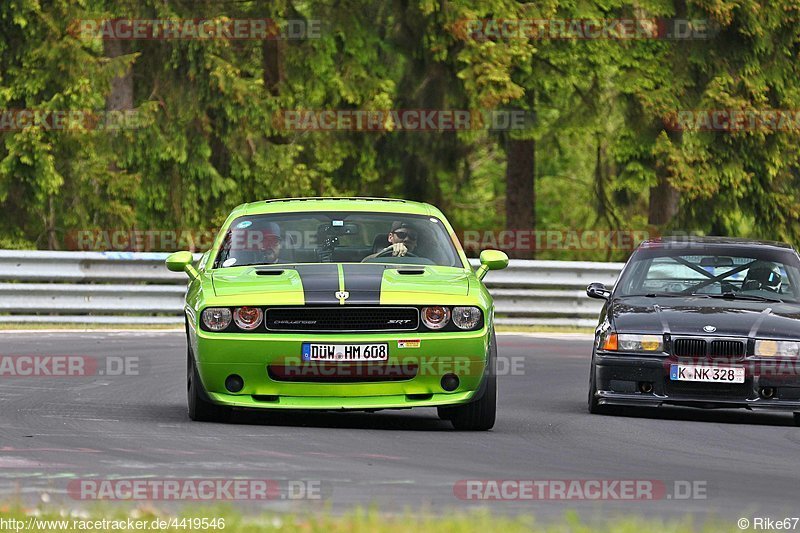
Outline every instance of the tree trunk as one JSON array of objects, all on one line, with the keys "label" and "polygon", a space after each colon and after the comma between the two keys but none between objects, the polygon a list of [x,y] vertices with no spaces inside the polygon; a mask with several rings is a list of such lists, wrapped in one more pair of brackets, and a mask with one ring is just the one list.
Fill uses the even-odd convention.
[{"label": "tree trunk", "polygon": [[[286,77],[285,70],[285,52],[286,44],[283,39],[268,39],[263,42],[261,50],[262,70],[262,78],[266,91],[272,96],[278,96],[280,93],[280,88]],[[275,122],[274,126],[279,129],[267,139],[274,144],[289,144],[290,138],[285,136],[280,130],[281,125]]]},{"label": "tree trunk", "polygon": [[59,250],[60,248],[56,233],[56,218],[54,198],[51,194],[48,199],[48,215],[46,223],[47,224],[48,248],[50,250]]},{"label": "tree trunk", "polygon": [[680,196],[678,191],[669,183],[666,169],[660,168],[657,170],[658,182],[657,186],[650,188],[649,214],[648,221],[650,225],[661,226],[668,224],[674,217],[678,211]]},{"label": "tree trunk", "polygon": [[[650,188],[649,215],[648,221],[650,225],[663,226],[671,222],[678,212],[680,200],[680,193],[669,182],[671,171],[667,165],[656,162],[657,185]],[[673,4],[675,19],[683,20],[689,18],[686,0],[673,0]],[[672,143],[678,145],[682,144],[682,132],[671,130],[666,124],[662,124]],[[679,43],[679,46],[685,46],[686,43]]]},{"label": "tree trunk", "polygon": [[[656,186],[650,188],[649,211],[648,223],[651,225],[660,226],[668,225],[678,213],[680,200],[680,193],[672,185],[669,180],[672,172],[667,163],[656,161],[655,171],[656,169],[657,182]],[[680,146],[682,143],[682,133],[678,131],[673,131],[666,129],[667,134],[673,144]]]},{"label": "tree trunk", "polygon": [[[429,181],[429,168],[423,160],[419,157],[418,152],[419,147],[413,150],[410,150],[403,160],[401,167],[401,173],[403,177],[403,184],[402,189],[404,198],[416,201],[426,201],[427,197]],[[409,146],[415,146],[413,143]]]},{"label": "tree trunk", "polygon": [[[128,110],[133,109],[133,92],[134,88],[133,83],[132,70],[130,67],[125,74],[114,78],[111,83],[111,91],[106,100],[106,107],[107,111]],[[116,40],[105,40],[103,44],[105,57],[115,58],[126,54],[125,42]]]},{"label": "tree trunk", "polygon": [[[520,140],[508,139],[507,144],[506,194],[505,200],[506,220],[506,229],[514,231],[533,231],[535,227],[535,140]],[[508,256],[516,258],[533,258],[536,250],[516,249],[509,249]],[[532,249],[536,241],[533,237],[530,241]],[[514,238],[514,242],[520,241]]]},{"label": "tree trunk", "polygon": [[268,39],[263,42],[262,49],[262,58],[263,80],[265,88],[271,95],[276,96],[279,94],[279,85],[285,79],[284,56],[285,42],[281,39]]},{"label": "tree trunk", "polygon": [[[111,82],[111,89],[106,99],[106,111],[128,111],[134,108],[134,89],[132,67],[129,67],[123,75],[115,77]],[[111,58],[123,56],[128,52],[128,46],[125,41],[111,40],[104,40],[103,47],[105,56]],[[97,198],[107,198],[105,186],[94,180],[92,184]],[[108,164],[109,177],[107,183],[114,179],[119,172],[119,168],[114,160]],[[107,227],[110,220],[104,216],[103,225]]]}]

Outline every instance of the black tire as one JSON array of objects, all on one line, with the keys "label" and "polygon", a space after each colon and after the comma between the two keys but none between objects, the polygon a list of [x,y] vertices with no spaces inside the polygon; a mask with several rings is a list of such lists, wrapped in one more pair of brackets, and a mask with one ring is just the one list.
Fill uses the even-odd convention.
[{"label": "black tire", "polygon": [[595,365],[592,362],[590,373],[588,401],[588,411],[592,414],[600,414],[607,413],[608,411],[607,407],[600,405],[597,398],[596,393],[597,393]]},{"label": "black tire", "polygon": [[195,363],[191,348],[187,349],[187,386],[188,414],[190,419],[194,421],[211,422],[227,422],[230,418],[230,409],[215,404],[210,401],[202,385]]},{"label": "black tire", "polygon": [[[476,400],[464,405],[444,408],[439,408],[439,416],[450,421],[455,429],[467,431],[488,431],[494,426],[496,419],[497,393],[497,383],[496,368],[497,348],[495,331],[491,331],[490,350],[486,376],[479,392],[480,397]],[[441,416],[443,411],[446,416]]]},{"label": "black tire", "polygon": [[453,415],[453,408],[444,406],[445,407],[439,406],[441,407],[437,407],[437,412],[438,416],[441,420],[445,420],[450,421]]},{"label": "black tire", "polygon": [[794,414],[793,412],[794,422],[795,426],[796,426],[800,427],[800,412],[795,412]]}]

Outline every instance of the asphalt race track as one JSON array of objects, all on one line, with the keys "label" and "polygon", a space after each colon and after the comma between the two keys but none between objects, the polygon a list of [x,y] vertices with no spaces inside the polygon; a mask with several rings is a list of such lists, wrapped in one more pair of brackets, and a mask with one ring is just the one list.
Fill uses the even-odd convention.
[{"label": "asphalt race track", "polygon": [[[800,428],[794,427],[791,415],[727,410],[699,411],[682,408],[624,411],[621,416],[593,416],[586,412],[589,337],[500,335],[499,342],[501,369],[498,423],[489,433],[456,432],[431,409],[367,413],[286,414],[238,413],[232,424],[192,423],[187,419],[185,401],[185,342],[182,332],[3,332],[2,355],[83,355],[95,358],[138,358],[138,375],[75,377],[0,377],[0,498],[44,499],[71,507],[84,505],[66,493],[70,480],[93,478],[248,478],[319,481],[324,501],[276,499],[266,502],[240,502],[244,510],[263,507],[279,510],[321,508],[328,504],[334,512],[372,503],[385,512],[400,512],[406,507],[431,509],[491,507],[497,513],[531,513],[541,520],[559,520],[572,508],[589,520],[627,514],[673,518],[692,513],[702,520],[710,514],[734,526],[740,517],[797,517],[800,503]],[[582,500],[560,501],[467,501],[454,496],[454,483],[467,480],[657,480],[667,488],[667,495],[647,501]],[[702,486],[701,497],[685,499],[674,490],[676,480]]]}]

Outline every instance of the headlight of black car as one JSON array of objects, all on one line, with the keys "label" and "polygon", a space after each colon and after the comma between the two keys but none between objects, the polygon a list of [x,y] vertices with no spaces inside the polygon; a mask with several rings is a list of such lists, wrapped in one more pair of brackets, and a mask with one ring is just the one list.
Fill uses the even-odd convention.
[{"label": "headlight of black car", "polygon": [[760,340],[756,340],[754,353],[756,356],[767,357],[796,357],[800,356],[800,342],[792,341]]},{"label": "headlight of black car", "polygon": [[663,337],[656,335],[624,334],[611,333],[606,336],[601,345],[603,350],[609,351],[632,352],[654,353],[663,352]]}]

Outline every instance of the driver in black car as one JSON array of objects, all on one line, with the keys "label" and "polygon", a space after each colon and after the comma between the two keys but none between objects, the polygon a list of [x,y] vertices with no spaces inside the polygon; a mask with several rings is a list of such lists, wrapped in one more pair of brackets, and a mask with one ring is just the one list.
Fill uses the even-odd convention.
[{"label": "driver in black car", "polygon": [[758,261],[750,267],[742,285],[742,290],[766,290],[777,293],[781,293],[782,278],[779,267],[773,263],[765,261]]},{"label": "driver in black car", "polygon": [[381,250],[365,257],[364,260],[371,259],[382,255],[387,257],[390,251],[392,257],[404,257],[409,253],[413,254],[417,246],[418,232],[411,224],[399,221],[395,221],[392,226],[387,238],[389,245]]}]

